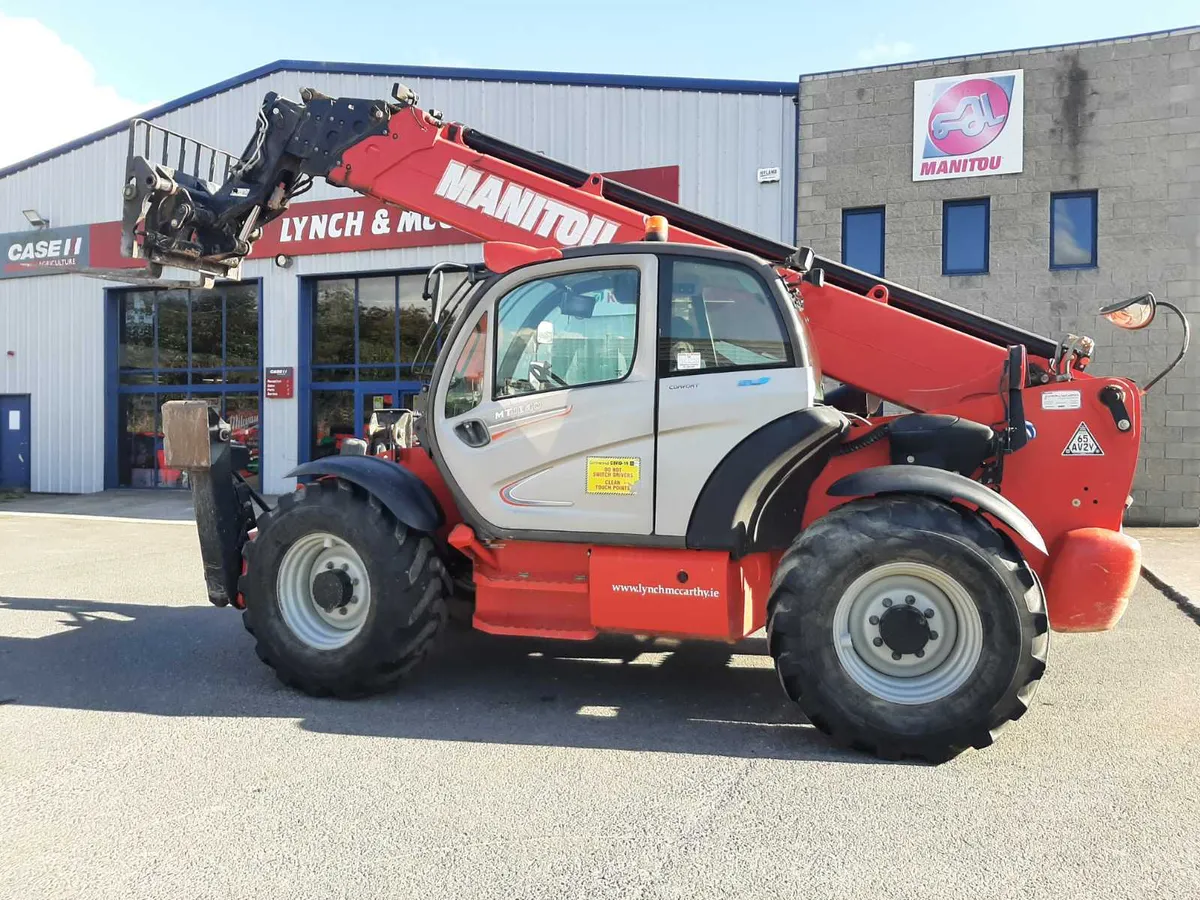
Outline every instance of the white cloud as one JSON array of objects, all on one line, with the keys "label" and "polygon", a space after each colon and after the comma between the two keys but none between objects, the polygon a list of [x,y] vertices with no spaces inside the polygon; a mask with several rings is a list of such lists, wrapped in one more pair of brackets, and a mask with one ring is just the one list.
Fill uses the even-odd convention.
[{"label": "white cloud", "polygon": [[14,163],[150,108],[156,104],[124,97],[112,86],[98,83],[94,67],[77,49],[65,43],[54,31],[35,19],[10,17],[0,13],[0,126],[0,166]]},{"label": "white cloud", "polygon": [[910,43],[903,41],[888,42],[880,40],[871,46],[858,50],[857,57],[860,64],[869,65],[875,65],[899,62],[911,57],[915,47]]}]

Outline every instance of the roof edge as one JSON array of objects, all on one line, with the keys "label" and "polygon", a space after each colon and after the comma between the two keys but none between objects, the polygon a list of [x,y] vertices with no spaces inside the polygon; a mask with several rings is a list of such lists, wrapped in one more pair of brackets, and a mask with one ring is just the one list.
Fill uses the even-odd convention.
[{"label": "roof edge", "polygon": [[982,52],[952,56],[934,57],[916,60],[831,70],[800,74],[800,83],[810,80],[866,73],[902,70],[921,66],[987,59],[995,59],[1024,54],[1100,46],[1176,36],[1200,32],[1200,24],[1105,38],[1047,44],[1021,48]]},{"label": "roof edge", "polygon": [[346,63],[280,59],[200,89],[0,169],[0,178],[22,171],[123,131],[134,118],[155,118],[274,74],[289,72],[405,77],[450,78],[509,83],[523,83],[574,86],[617,87],[654,90],[687,90],[700,92],[795,96],[798,90],[797,81],[786,82],[666,76],[648,76],[473,68]]}]

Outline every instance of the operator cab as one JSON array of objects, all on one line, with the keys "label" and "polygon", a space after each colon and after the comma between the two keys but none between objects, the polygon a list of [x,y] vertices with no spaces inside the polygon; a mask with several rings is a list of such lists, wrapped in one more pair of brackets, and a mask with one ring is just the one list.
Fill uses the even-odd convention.
[{"label": "operator cab", "polygon": [[[774,269],[751,255],[728,249],[648,241],[552,251],[488,244],[484,255],[493,274],[466,295],[435,368],[426,400],[424,436],[467,521],[482,535],[510,536],[558,534],[565,540],[623,535],[684,546],[698,510],[715,502],[711,497],[748,489],[712,481],[718,468],[762,440],[762,429],[798,413],[811,413],[820,399],[820,377],[802,315]],[[824,438],[840,434],[845,422],[834,410],[822,410],[820,421],[807,424]],[[777,440],[782,456],[798,439],[793,427]],[[716,531],[735,527],[724,521]]]}]

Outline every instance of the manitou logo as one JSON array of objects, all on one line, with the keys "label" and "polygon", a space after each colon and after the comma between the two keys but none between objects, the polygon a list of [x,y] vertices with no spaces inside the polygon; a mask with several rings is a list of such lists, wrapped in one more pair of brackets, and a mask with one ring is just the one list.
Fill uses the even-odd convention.
[{"label": "manitou logo", "polygon": [[914,139],[913,179],[918,180],[970,177],[1018,172],[1022,170],[1023,132],[1023,72],[1012,71],[918,81],[914,85]]},{"label": "manitou logo", "polygon": [[607,243],[613,239],[619,227],[617,223],[548,197],[495,175],[486,175],[481,171],[451,160],[435,190],[436,195],[542,237],[553,237],[558,244],[566,247]]}]

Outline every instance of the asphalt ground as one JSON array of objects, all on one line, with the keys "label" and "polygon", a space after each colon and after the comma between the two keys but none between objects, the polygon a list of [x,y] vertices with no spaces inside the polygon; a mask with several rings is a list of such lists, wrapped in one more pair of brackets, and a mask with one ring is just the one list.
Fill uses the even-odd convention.
[{"label": "asphalt ground", "polygon": [[29,898],[590,898],[614,897],[1097,898],[1200,897],[1200,625],[1143,581],[1118,629],[1105,635],[1056,635],[1046,676],[1032,710],[987,750],[970,752],[943,766],[885,763],[834,748],[783,698],[760,639],[730,649],[706,645],[648,646],[624,638],[581,645],[457,634],[406,689],[354,703],[311,699],[281,686],[256,658],[236,612],[211,608],[204,599],[197,543],[190,524],[0,515],[0,897]]}]

